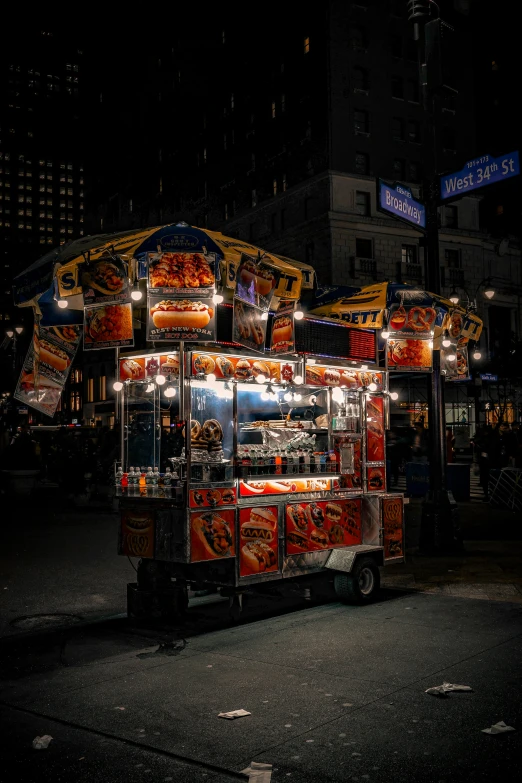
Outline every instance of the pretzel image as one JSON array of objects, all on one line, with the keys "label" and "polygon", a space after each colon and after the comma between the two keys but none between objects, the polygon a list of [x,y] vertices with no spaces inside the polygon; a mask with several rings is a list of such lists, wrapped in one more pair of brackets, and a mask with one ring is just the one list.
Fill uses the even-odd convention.
[{"label": "pretzel image", "polygon": [[436,317],[436,311],[430,307],[425,308],[418,306],[416,306],[411,308],[408,319],[408,325],[415,331],[429,331]]}]

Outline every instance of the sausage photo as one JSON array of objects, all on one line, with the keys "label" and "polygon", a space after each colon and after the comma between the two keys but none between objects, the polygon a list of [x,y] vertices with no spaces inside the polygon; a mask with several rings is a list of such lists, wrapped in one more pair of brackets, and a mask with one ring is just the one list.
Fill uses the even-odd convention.
[{"label": "sausage photo", "polygon": [[198,301],[182,300],[162,300],[149,310],[155,327],[168,329],[177,327],[200,328],[206,327],[209,323],[213,316],[213,309],[207,305]]},{"label": "sausage photo", "polygon": [[40,340],[40,361],[45,363],[54,368],[58,371],[63,372],[67,367],[69,363],[69,357],[65,352],[53,344],[44,340]]}]

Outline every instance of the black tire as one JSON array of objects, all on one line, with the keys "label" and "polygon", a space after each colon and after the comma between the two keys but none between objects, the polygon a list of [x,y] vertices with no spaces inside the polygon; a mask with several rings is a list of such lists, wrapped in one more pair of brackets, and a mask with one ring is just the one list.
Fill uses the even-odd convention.
[{"label": "black tire", "polygon": [[355,566],[350,574],[344,573],[336,573],[334,579],[334,589],[339,600],[344,603],[355,604],[363,604],[370,603],[376,596],[380,588],[380,573],[378,567],[372,557],[364,557],[356,560]]}]

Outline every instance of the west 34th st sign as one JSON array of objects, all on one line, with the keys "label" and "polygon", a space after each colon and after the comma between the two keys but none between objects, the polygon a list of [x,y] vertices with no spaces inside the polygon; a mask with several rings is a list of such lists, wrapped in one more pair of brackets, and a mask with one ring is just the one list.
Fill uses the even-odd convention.
[{"label": "west 34th st sign", "polygon": [[468,161],[460,171],[440,177],[440,198],[444,201],[462,196],[471,191],[496,183],[501,182],[514,176],[519,175],[520,171],[518,150],[495,158],[487,154]]},{"label": "west 34th st sign", "polygon": [[421,229],[425,229],[426,225],[426,213],[424,204],[414,199],[409,188],[402,184],[396,183],[392,186],[380,179],[377,180],[378,194],[377,207],[379,211],[389,214]]}]

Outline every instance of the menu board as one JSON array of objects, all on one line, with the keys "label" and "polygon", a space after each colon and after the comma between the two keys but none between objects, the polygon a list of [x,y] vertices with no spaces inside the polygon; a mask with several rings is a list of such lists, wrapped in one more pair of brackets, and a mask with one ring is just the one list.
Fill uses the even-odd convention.
[{"label": "menu board", "polygon": [[294,373],[294,365],[292,364],[262,360],[248,359],[241,356],[235,356],[200,353],[193,353],[192,358],[192,373],[196,375],[205,374],[203,375],[215,374],[218,379],[228,379],[245,380],[262,375],[268,380],[279,383],[283,380],[291,383]]},{"label": "menu board", "polygon": [[356,492],[362,491],[362,460],[361,456],[362,444],[361,438],[348,435],[334,435],[334,449],[337,455],[337,464],[340,464],[340,451],[343,445],[350,443],[353,444],[354,454],[354,470],[353,474],[341,474],[338,480],[334,480],[334,490],[348,490]]},{"label": "menu board", "polygon": [[435,324],[437,313],[434,307],[430,306],[426,307],[420,306],[406,306],[399,304],[390,306],[390,314],[388,322],[388,329],[392,337],[413,337],[417,339],[429,339],[433,337]]},{"label": "menu board", "polygon": [[212,487],[210,488],[200,488],[196,490],[190,490],[189,497],[189,504],[191,508],[205,507],[210,508],[235,504],[237,500],[236,491],[235,487]]},{"label": "menu board", "polygon": [[189,298],[185,296],[171,296],[167,298],[162,294],[149,289],[147,309],[147,340],[157,342],[161,341],[192,340],[203,342],[214,342],[216,338],[216,320],[215,307],[212,297]]},{"label": "menu board", "polygon": [[170,380],[176,380],[179,378],[180,366],[179,354],[175,353],[166,355],[156,355],[144,357],[128,358],[120,359],[119,366],[119,376],[121,381],[130,380],[141,380],[154,377],[159,373],[166,376]]},{"label": "menu board", "polygon": [[121,511],[121,554],[133,557],[150,558],[154,558],[155,524],[155,517],[153,511],[140,511],[132,509],[125,509]]},{"label": "menu board", "polygon": [[127,264],[118,256],[111,256],[102,258],[83,264],[81,268],[81,277],[84,305],[98,304],[123,303],[130,301],[130,294]]},{"label": "menu board", "polygon": [[272,324],[271,337],[271,351],[274,353],[292,353],[295,349],[294,316],[294,305],[280,309],[274,317]]},{"label": "menu board", "polygon": [[235,296],[242,301],[268,311],[272,299],[279,284],[280,272],[271,265],[263,261],[259,261],[245,254],[242,254],[236,277],[236,287]]},{"label": "menu board", "polygon": [[385,559],[402,558],[404,554],[403,549],[403,499],[401,495],[386,497],[382,498],[382,517],[384,552]]},{"label": "menu board", "polygon": [[236,553],[235,544],[235,509],[224,509],[217,511],[190,511],[190,541],[191,547],[190,562],[197,562],[234,557]]},{"label": "menu board", "polygon": [[367,492],[384,492],[386,489],[386,473],[384,465],[378,466],[373,465],[366,468]]},{"label": "menu board", "polygon": [[16,399],[51,417],[55,414],[61,394],[69,374],[71,365],[78,348],[81,334],[81,327],[72,325],[71,326],[35,327],[33,339],[26,356],[14,395]]},{"label": "menu board", "polygon": [[377,388],[376,391],[382,391],[384,388],[384,380],[382,372],[358,371],[335,367],[331,367],[307,364],[306,369],[306,384],[317,386],[345,387],[349,390],[356,390],[368,387],[370,383],[375,383]]},{"label": "menu board", "polygon": [[241,497],[252,497],[270,495],[277,495],[325,491],[330,491],[333,480],[326,478],[308,478],[306,479],[296,478],[276,480],[265,480],[261,477],[247,480],[241,479],[239,483],[239,493]]},{"label": "menu board", "polygon": [[164,296],[174,295],[176,299],[187,296],[191,297],[204,298],[212,297],[215,291],[216,275],[216,262],[215,255],[192,252],[164,252],[162,253],[151,253],[148,257],[148,281],[149,289]]},{"label": "menu board", "polygon": [[244,302],[237,297],[234,297],[233,312],[233,329],[232,340],[252,351],[261,352],[265,350],[266,333],[268,321],[262,317],[266,312],[259,308]]},{"label": "menu board", "polygon": [[258,506],[250,508],[240,508],[239,513],[239,527],[240,549],[239,557],[240,575],[242,577],[263,573],[278,571],[279,566],[278,559],[278,506]]},{"label": "menu board", "polygon": [[84,350],[95,350],[109,348],[130,346],[134,344],[132,317],[132,305],[128,302],[119,304],[97,305],[84,308]]},{"label": "menu board", "polygon": [[386,366],[389,371],[412,372],[432,372],[432,341],[424,339],[388,339],[386,349]]},{"label": "menu board", "polygon": [[345,546],[361,544],[361,498],[351,498],[344,500],[323,500],[285,505],[286,547],[287,555]]},{"label": "menu board", "polygon": [[366,398],[366,423],[367,439],[366,462],[382,462],[385,458],[384,417],[384,400],[382,397],[373,396]]}]

